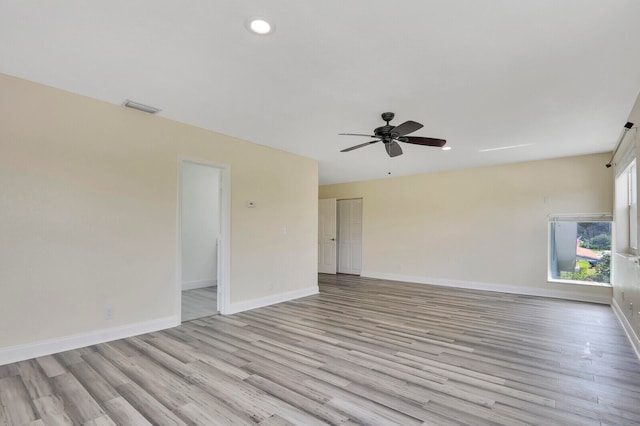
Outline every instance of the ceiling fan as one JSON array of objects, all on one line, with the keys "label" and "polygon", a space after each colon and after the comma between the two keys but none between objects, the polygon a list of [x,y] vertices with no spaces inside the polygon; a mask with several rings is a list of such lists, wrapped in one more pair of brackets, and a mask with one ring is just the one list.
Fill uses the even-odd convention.
[{"label": "ceiling fan", "polygon": [[379,142],[383,142],[386,150],[390,157],[400,156],[403,152],[398,142],[402,142],[419,145],[441,147],[446,144],[446,140],[434,138],[415,136],[405,136],[416,131],[424,126],[416,121],[407,121],[397,126],[390,125],[389,122],[393,119],[395,114],[392,112],[386,112],[381,114],[382,119],[386,122],[386,125],[376,128],[373,135],[366,134],[344,133],[338,135],[359,136],[363,136],[377,139],[341,150],[340,152],[347,152]]}]

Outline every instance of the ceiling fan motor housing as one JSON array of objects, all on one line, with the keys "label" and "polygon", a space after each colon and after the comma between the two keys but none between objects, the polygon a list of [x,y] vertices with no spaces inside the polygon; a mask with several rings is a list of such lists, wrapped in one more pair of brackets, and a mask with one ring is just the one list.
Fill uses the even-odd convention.
[{"label": "ceiling fan motor housing", "polygon": [[375,136],[376,136],[382,139],[386,142],[390,137],[391,130],[395,127],[395,126],[387,124],[387,125],[376,128],[374,131]]},{"label": "ceiling fan motor housing", "polygon": [[382,119],[386,122],[387,125],[379,127],[374,130],[374,135],[382,139],[383,143],[390,143],[393,138],[391,131],[395,126],[388,124],[396,115],[392,112],[385,112],[381,114]]}]

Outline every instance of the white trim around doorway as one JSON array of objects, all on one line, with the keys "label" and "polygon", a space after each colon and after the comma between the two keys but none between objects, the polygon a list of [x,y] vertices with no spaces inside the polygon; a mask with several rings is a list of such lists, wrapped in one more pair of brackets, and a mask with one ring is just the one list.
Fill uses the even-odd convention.
[{"label": "white trim around doorway", "polygon": [[217,287],[218,310],[220,314],[227,314],[230,309],[230,240],[231,236],[230,221],[231,165],[188,157],[178,157],[177,219],[176,282],[176,294],[175,292],[177,318],[179,323],[182,315],[181,295],[182,291],[182,249],[181,226],[182,191],[183,164],[187,162],[216,168],[220,170],[220,209],[221,231],[219,245],[219,257]]}]

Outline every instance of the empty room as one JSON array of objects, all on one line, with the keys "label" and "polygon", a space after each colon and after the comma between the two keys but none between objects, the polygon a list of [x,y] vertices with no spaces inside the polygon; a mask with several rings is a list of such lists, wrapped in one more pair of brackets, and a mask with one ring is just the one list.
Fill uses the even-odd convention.
[{"label": "empty room", "polygon": [[640,425],[640,253],[637,203],[640,107],[640,3],[634,0],[472,1],[227,2],[214,1],[52,2],[0,0],[0,425],[599,425]]}]

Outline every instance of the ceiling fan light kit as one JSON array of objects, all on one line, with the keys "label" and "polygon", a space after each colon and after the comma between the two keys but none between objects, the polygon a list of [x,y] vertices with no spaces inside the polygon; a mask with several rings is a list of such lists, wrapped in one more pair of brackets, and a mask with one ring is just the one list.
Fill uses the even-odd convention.
[{"label": "ceiling fan light kit", "polygon": [[376,139],[374,140],[360,144],[341,150],[341,152],[347,152],[379,142],[383,142],[387,153],[391,157],[402,155],[403,151],[398,142],[427,146],[442,147],[446,144],[446,140],[442,139],[416,136],[405,136],[416,131],[424,126],[420,123],[409,120],[397,126],[390,125],[389,123],[396,115],[392,112],[384,112],[381,116],[386,125],[375,128],[372,135],[366,134],[344,133],[340,133],[340,135],[355,136],[362,136]]}]

